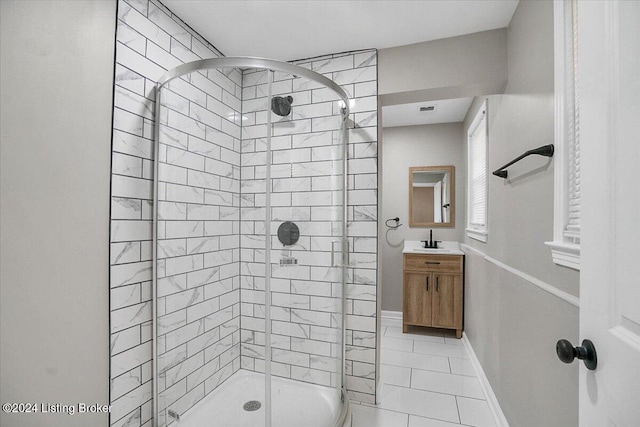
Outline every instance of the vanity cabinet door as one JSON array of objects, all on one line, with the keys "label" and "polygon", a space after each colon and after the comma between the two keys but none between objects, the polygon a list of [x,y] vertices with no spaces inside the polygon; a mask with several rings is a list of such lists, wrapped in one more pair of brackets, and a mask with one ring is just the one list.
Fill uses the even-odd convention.
[{"label": "vanity cabinet door", "polygon": [[432,317],[432,303],[433,273],[418,273],[406,272],[404,275],[404,306],[403,323],[417,325],[430,325]]},{"label": "vanity cabinet door", "polygon": [[403,259],[403,332],[407,333],[410,325],[417,326],[454,329],[458,338],[462,337],[463,315],[463,297],[464,257],[459,255],[421,254],[404,254]]},{"label": "vanity cabinet door", "polygon": [[455,274],[444,274],[434,273],[435,284],[432,294],[433,301],[432,304],[433,311],[432,318],[432,326],[435,327],[456,329],[461,330],[462,326],[461,322],[462,316],[462,276]]}]

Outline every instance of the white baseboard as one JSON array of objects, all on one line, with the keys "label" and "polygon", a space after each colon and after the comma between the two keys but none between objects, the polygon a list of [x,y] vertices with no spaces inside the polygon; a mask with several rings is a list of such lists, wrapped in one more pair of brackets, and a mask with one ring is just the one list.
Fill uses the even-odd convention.
[{"label": "white baseboard", "polygon": [[490,409],[495,421],[497,427],[509,427],[509,424],[500,406],[496,396],[492,389],[492,388],[476,355],[466,334],[463,331],[462,341],[469,356],[472,365],[476,373],[482,389],[485,394]]},{"label": "white baseboard", "polygon": [[384,326],[398,327],[402,327],[402,312],[396,311],[381,310],[381,325]]}]

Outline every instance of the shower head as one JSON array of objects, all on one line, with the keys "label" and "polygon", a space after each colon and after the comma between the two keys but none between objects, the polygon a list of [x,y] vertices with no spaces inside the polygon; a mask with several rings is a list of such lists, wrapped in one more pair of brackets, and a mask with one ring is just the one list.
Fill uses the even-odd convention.
[{"label": "shower head", "polygon": [[292,96],[282,97],[276,96],[271,99],[271,110],[276,114],[283,117],[289,115],[291,111],[291,104],[293,100]]}]

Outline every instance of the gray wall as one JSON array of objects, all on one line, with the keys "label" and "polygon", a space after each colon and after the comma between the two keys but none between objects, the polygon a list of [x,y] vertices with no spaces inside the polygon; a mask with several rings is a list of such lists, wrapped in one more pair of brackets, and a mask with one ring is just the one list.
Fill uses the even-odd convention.
[{"label": "gray wall", "polygon": [[[578,341],[578,308],[542,290],[471,251],[467,251],[465,305],[465,330],[511,425],[520,427],[535,426],[576,426],[578,422],[578,364],[568,366],[561,363],[555,357],[555,342],[561,338]],[[530,149],[554,142],[553,57],[553,7],[550,1],[526,1],[519,4],[508,30],[508,83],[504,95],[489,96],[489,172]],[[550,249],[543,242],[552,240],[553,226],[553,162],[535,155],[509,168],[509,182],[489,174],[488,225],[488,243],[482,243],[466,237],[466,243],[492,258],[572,295],[579,294],[579,272],[552,263]],[[477,99],[472,106],[465,122],[465,132],[481,101]]]},{"label": "gray wall", "polygon": [[379,91],[382,105],[389,105],[429,100],[446,99],[502,92],[507,80],[507,34],[504,28],[455,37],[379,50]]},{"label": "gray wall", "polygon": [[[108,283],[110,151],[114,44],[116,2],[77,1],[57,2],[2,0],[1,5],[1,173],[1,262],[0,266],[1,298],[1,402],[42,402],[55,404],[108,403],[108,358],[109,348]],[[107,426],[107,414],[91,415],[39,414],[0,414],[2,426]]]},{"label": "gray wall", "polygon": [[465,251],[465,333],[469,339],[505,415],[512,427],[578,427],[578,364],[567,365],[560,362],[554,352],[557,339],[565,338],[575,343],[578,339],[578,308],[548,293],[488,261],[474,251]]},{"label": "gray wall", "polygon": [[[111,426],[136,425],[149,426],[153,424],[152,356],[152,227],[153,141],[156,81],[168,70],[189,61],[220,56],[217,50],[156,0],[130,1],[119,0],[115,65],[115,80],[112,158],[110,291],[111,329]],[[224,209],[214,205],[208,211],[192,204],[187,214],[186,202],[202,202],[205,186],[220,186],[220,176],[204,175],[204,153],[221,153],[222,147],[207,144],[205,131],[189,137],[177,129],[197,128],[203,125],[175,110],[212,119],[213,113],[205,108],[208,97],[211,109],[220,109],[224,86],[226,102],[233,102],[237,84],[218,72],[212,72],[206,77],[193,73],[193,83],[198,83],[203,91],[180,79],[175,79],[163,93],[163,98],[173,109],[163,109],[175,132],[163,126],[159,171],[159,194],[169,193],[168,201],[179,201],[185,204],[161,203],[159,214],[165,222],[159,222],[159,270],[158,293],[161,297],[158,310],[159,426],[165,424],[167,406],[181,413],[204,396],[205,384],[208,392],[219,381],[229,375],[233,365],[226,362],[237,359],[239,334],[235,328],[238,324],[229,315],[238,292],[231,290],[238,262],[226,262],[231,252],[220,258],[222,266],[206,265],[208,273],[217,272],[216,279],[225,278],[223,290],[232,292],[206,292],[206,303],[201,286],[209,274],[191,274],[191,269],[204,269],[204,255],[196,252],[237,248],[238,237],[226,236],[196,245],[192,239],[188,247],[183,238],[204,238],[203,214],[211,220],[206,227],[216,224],[213,220],[225,215]],[[224,163],[207,159],[208,171],[215,165],[218,172],[233,178],[238,176],[237,160],[240,142],[230,137],[224,150]],[[199,308],[213,308],[217,302],[222,309],[217,320],[230,327],[222,333],[212,320],[204,333],[187,348],[187,338],[202,332]],[[221,343],[219,354],[209,349],[210,363],[204,364],[202,347],[210,340]],[[180,187],[189,181],[202,183],[200,187]],[[191,275],[191,292],[186,287],[186,273]],[[225,188],[233,187],[234,183],[230,179],[222,181]],[[189,303],[190,325],[186,324],[186,307]],[[236,71],[230,75],[239,83],[241,76]],[[228,217],[227,225],[234,223],[232,212]],[[230,191],[224,198],[232,199]],[[188,216],[193,222],[182,221]],[[192,154],[183,150],[191,147]]]},{"label": "gray wall", "polygon": [[[503,28],[456,37],[379,50],[378,84],[380,104],[386,105],[502,93],[507,81],[507,29]],[[420,126],[392,128],[385,128],[380,142],[383,146],[379,160],[379,166],[382,171],[380,199],[381,220],[378,225],[380,238],[379,253],[383,256],[380,265],[382,301],[381,306],[383,310],[400,311],[402,307],[402,291],[401,248],[405,238],[417,239],[426,235],[426,230],[421,235],[418,229],[409,229],[407,216],[408,208],[408,167],[441,164],[454,164],[456,168],[456,230],[438,229],[435,234],[441,240],[462,240],[464,225],[464,190],[466,183],[466,166],[462,152],[464,140],[462,127],[458,124],[458,139],[452,144],[435,144],[440,148],[453,151],[443,151],[436,155],[449,153],[438,162],[417,161],[411,165],[413,149],[423,153],[424,160],[434,155],[421,144],[426,138],[426,134],[437,127]],[[385,219],[397,216],[402,217],[404,225],[399,229],[390,232],[384,224]],[[397,138],[403,141],[404,149],[396,148]],[[449,158],[455,158],[455,161],[443,162]]]},{"label": "gray wall", "polygon": [[[462,123],[449,123],[444,124],[383,128],[382,156],[384,160],[384,171],[382,181],[382,189],[384,196],[381,208],[381,223],[382,310],[402,311],[402,248],[405,240],[421,240],[429,237],[429,228],[419,227],[409,227],[408,212],[409,180],[409,166],[426,166],[453,165],[455,169],[455,228],[434,228],[434,239],[443,240],[462,241],[464,227],[464,192],[466,177],[463,155],[463,132]],[[390,229],[384,226],[384,220],[399,216],[403,225],[397,229]]]}]

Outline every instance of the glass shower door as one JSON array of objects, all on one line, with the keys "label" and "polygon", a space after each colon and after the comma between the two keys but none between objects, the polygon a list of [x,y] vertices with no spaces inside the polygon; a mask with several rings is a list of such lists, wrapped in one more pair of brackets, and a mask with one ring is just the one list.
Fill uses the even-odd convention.
[{"label": "glass shower door", "polygon": [[[267,426],[304,426],[331,427],[335,425],[342,409],[343,343],[343,254],[345,227],[344,189],[344,143],[339,98],[333,97],[321,86],[305,78],[270,71],[265,84],[270,101],[267,118],[267,212],[266,327],[267,383],[271,412],[267,411]],[[314,93],[318,102],[313,102]]]},{"label": "glass shower door", "polygon": [[[302,68],[275,61],[249,58],[217,58],[170,72],[157,91],[154,233],[154,310],[153,329],[154,425],[167,426],[176,423],[201,426],[203,420],[220,426],[335,427],[346,414],[343,392],[344,372],[344,301],[346,229],[345,131],[338,85]],[[289,73],[268,70],[263,61]]]}]

